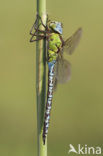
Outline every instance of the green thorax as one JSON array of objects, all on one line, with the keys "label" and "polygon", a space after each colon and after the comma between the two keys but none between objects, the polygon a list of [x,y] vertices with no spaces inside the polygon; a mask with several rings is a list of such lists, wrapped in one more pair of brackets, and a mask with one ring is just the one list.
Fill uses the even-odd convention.
[{"label": "green thorax", "polygon": [[58,54],[59,49],[61,49],[62,45],[62,40],[61,42],[60,34],[56,33],[51,33],[48,41],[48,62],[56,61]]}]

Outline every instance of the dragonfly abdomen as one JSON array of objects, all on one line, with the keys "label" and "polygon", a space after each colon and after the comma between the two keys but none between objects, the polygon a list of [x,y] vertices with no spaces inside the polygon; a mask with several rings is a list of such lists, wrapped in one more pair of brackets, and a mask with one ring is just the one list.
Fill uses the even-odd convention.
[{"label": "dragonfly abdomen", "polygon": [[48,133],[48,130],[50,118],[51,109],[52,105],[53,91],[53,84],[54,74],[54,70],[55,62],[57,61],[53,61],[48,63],[49,68],[48,77],[48,84],[47,99],[46,108],[44,121],[43,134],[43,141],[45,145],[45,140]]}]

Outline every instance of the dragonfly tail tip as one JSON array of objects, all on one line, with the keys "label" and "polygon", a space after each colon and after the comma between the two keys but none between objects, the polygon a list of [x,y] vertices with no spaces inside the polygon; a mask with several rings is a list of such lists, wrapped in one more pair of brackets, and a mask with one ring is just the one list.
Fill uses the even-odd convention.
[{"label": "dragonfly tail tip", "polygon": [[43,145],[45,145],[45,141],[46,137],[47,136],[43,135]]}]

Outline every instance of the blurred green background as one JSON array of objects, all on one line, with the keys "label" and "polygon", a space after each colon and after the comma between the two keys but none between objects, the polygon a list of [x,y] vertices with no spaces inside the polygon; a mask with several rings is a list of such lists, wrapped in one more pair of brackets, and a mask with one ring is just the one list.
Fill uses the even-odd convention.
[{"label": "blurred green background", "polygon": [[[72,65],[72,78],[70,82],[64,85],[59,85],[57,90],[54,96],[52,114],[48,137],[48,155],[51,156],[67,156],[70,143],[77,146],[77,144],[100,145],[103,143],[103,0],[67,0],[47,0],[47,12],[52,19],[61,21],[64,26],[64,37],[65,39],[71,35],[80,25],[83,29],[83,33],[81,41],[73,56],[67,56]],[[35,50],[35,43],[31,44],[29,41],[30,37],[29,32],[33,23],[34,23],[36,12],[36,0],[27,1],[21,0],[8,0],[10,1],[1,0],[0,11],[0,156],[33,156],[37,154],[36,133],[37,135],[36,126],[36,112],[35,75],[35,57],[36,59]]]}]

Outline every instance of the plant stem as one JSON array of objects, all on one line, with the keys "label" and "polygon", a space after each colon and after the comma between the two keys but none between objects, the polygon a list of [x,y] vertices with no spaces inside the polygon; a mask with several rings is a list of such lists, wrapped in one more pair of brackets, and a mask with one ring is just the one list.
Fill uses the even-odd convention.
[{"label": "plant stem", "polygon": [[[47,156],[47,140],[44,146],[43,144],[43,140],[42,136],[43,130],[44,117],[45,105],[46,89],[46,40],[41,40],[36,42],[36,87],[37,103],[37,140],[38,152],[38,156]],[[43,23],[46,25],[46,0],[37,0],[37,13],[41,18]],[[44,30],[44,28],[41,24],[40,29],[43,30]]]}]

